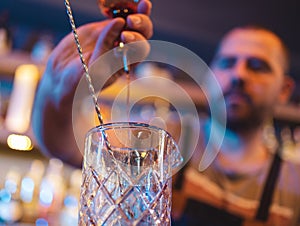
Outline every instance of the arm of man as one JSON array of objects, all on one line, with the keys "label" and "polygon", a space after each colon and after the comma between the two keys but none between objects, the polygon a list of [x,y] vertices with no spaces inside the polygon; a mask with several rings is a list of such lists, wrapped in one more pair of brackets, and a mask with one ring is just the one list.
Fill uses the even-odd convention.
[{"label": "arm of man", "polygon": [[[74,166],[81,166],[82,156],[77,145],[73,132],[72,119],[72,105],[75,92],[77,86],[84,73],[72,33],[63,38],[50,55],[45,71],[38,88],[32,116],[33,130],[40,150],[46,155],[59,158],[65,162]],[[122,41],[126,43],[145,40],[152,36],[152,23],[149,16],[151,11],[151,2],[148,0],[141,0],[138,6],[138,13],[127,16],[127,21],[128,31],[123,31],[125,24],[125,20],[121,18],[110,19],[105,21],[86,24],[77,29],[84,55],[87,65],[91,65],[100,55],[110,50],[114,47],[114,42],[120,36]],[[116,79],[110,79],[107,85],[111,84]]]}]

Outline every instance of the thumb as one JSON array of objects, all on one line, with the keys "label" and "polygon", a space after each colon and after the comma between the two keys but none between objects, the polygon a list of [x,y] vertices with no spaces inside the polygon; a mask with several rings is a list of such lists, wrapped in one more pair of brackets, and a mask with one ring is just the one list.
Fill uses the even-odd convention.
[{"label": "thumb", "polygon": [[120,35],[124,28],[125,24],[125,20],[121,18],[115,18],[109,22],[101,32],[96,43],[95,48],[91,57],[90,61],[91,63],[93,62],[101,55],[115,47],[114,45],[115,41],[119,39]]}]

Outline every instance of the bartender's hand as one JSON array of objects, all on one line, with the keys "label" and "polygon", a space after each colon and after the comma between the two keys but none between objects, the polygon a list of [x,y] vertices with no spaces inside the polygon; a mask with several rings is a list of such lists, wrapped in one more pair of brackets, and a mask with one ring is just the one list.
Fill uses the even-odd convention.
[{"label": "bartender's hand", "polygon": [[[71,32],[58,44],[49,57],[48,62],[37,92],[33,112],[32,120],[34,133],[40,149],[46,154],[57,157],[70,164],[80,166],[82,160],[82,156],[78,149],[73,133],[72,120],[72,103],[75,91],[78,84],[84,73],[74,40],[73,34]],[[149,17],[151,10],[151,2],[148,0],[141,0],[138,6],[138,13],[129,15],[126,22],[123,18],[110,19],[100,22],[91,23],[78,27],[77,31],[87,65],[91,65],[100,55],[114,48],[114,42],[120,37],[123,42],[127,43],[149,39],[152,35],[153,31],[152,23]],[[145,53],[149,52],[149,46],[145,45]],[[125,22],[129,30],[124,31]],[[111,78],[109,83],[114,82]]]}]

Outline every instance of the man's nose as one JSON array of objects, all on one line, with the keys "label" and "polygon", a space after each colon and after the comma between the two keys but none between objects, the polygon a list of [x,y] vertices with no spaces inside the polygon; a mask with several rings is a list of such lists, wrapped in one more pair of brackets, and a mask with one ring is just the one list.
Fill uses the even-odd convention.
[{"label": "man's nose", "polygon": [[243,86],[247,78],[247,66],[245,61],[237,61],[235,65],[231,68],[231,85],[234,86],[239,86],[239,87]]},{"label": "man's nose", "polygon": [[246,62],[242,61],[238,61],[231,69],[231,85],[234,87],[242,87],[244,84],[247,77],[247,71]]}]

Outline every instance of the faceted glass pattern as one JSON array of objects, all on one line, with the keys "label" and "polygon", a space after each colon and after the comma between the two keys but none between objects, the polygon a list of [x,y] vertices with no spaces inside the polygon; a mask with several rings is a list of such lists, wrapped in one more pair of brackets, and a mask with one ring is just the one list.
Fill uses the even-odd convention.
[{"label": "faceted glass pattern", "polygon": [[105,125],[95,128],[88,133],[86,141],[83,171],[83,178],[81,192],[79,219],[79,225],[170,225],[171,201],[171,183],[172,169],[181,163],[182,159],[176,144],[169,134],[158,128],[150,126],[146,124],[124,123],[106,124]]}]

